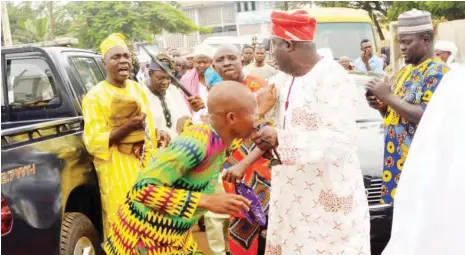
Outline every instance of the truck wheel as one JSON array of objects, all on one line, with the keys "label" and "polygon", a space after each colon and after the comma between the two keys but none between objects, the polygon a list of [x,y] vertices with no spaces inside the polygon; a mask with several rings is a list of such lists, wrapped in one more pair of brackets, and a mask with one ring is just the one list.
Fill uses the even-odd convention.
[{"label": "truck wheel", "polygon": [[80,213],[73,212],[71,213],[66,213],[64,219],[62,223],[61,231],[60,250],[60,255],[95,255],[100,254],[99,238],[97,232],[95,228],[91,222],[85,215]]}]

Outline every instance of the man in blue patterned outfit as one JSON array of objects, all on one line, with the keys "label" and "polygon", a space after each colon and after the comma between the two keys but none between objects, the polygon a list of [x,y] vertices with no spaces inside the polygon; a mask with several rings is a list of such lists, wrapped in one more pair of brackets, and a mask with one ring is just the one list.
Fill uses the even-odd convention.
[{"label": "man in blue patterned outfit", "polygon": [[379,110],[384,118],[385,129],[384,130],[385,140],[383,172],[383,181],[381,193],[381,203],[393,204],[397,186],[412,141],[419,122],[426,108],[443,76],[449,69],[440,58],[434,58],[434,37],[433,26],[430,13],[413,9],[401,14],[398,19],[398,31],[401,51],[407,65],[396,74],[390,82],[386,79],[376,79],[371,81],[366,85],[367,91],[367,101],[372,108]]}]

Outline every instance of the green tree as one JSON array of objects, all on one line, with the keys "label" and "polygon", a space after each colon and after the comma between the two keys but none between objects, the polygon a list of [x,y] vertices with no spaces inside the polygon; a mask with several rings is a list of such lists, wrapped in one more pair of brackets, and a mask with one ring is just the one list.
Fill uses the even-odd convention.
[{"label": "green tree", "polygon": [[56,1],[57,2],[53,2],[53,11],[54,25],[54,29],[55,37],[74,37],[74,35],[72,31],[71,30],[71,26],[73,18],[69,11],[67,7],[67,4]]},{"label": "green tree", "polygon": [[189,33],[199,30],[204,30],[193,23],[181,10],[166,2],[71,2],[66,6],[74,20],[71,25],[71,29],[78,38],[83,47],[88,48],[97,49],[101,41],[107,37],[110,33],[122,33],[129,39],[140,41],[154,41],[154,35],[161,33],[164,29],[169,32]]},{"label": "green tree", "polygon": [[32,6],[32,2],[25,1],[23,2],[7,2],[8,13],[10,25],[10,32],[11,30],[13,44],[29,43],[36,42],[34,36],[31,36],[31,33],[26,27],[27,20],[36,20],[40,16],[41,12],[40,8],[35,8]]},{"label": "green tree", "polygon": [[444,18],[448,20],[465,19],[465,2],[463,1],[452,2],[448,1],[436,1],[412,2],[408,2],[394,2],[392,6],[388,12],[388,18],[391,20],[396,20],[400,14],[404,12],[415,8],[419,10],[429,11],[434,19]]},{"label": "green tree", "polygon": [[23,27],[30,33],[31,39],[35,42],[44,41],[49,39],[49,17],[46,16],[46,17],[34,19],[34,20],[29,19],[27,20],[23,23]]}]

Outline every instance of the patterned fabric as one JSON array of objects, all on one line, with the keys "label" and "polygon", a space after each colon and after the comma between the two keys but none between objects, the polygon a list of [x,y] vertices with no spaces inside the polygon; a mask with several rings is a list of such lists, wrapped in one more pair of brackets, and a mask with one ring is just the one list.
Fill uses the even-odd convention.
[{"label": "patterned fabric", "polygon": [[463,98],[465,90],[463,75],[465,71],[465,66],[460,66],[456,69],[451,69],[444,77],[434,94],[434,99],[429,103],[416,132],[402,175],[402,181],[399,185],[396,196],[391,236],[389,242],[382,255],[414,255],[465,254],[465,247],[463,243],[463,231],[465,227],[465,206],[463,206],[463,196],[465,189],[463,182],[465,178],[465,163],[463,159],[463,152],[465,140],[465,102]]},{"label": "patterned fabric", "polygon": [[298,10],[291,13],[278,11],[273,11],[271,14],[272,28],[271,32],[273,36],[287,40],[298,41],[312,41],[314,36],[317,21],[305,10]]},{"label": "patterned fabric", "polygon": [[[266,231],[266,227],[260,227],[257,223],[250,224],[242,213],[232,218],[229,228],[229,234],[228,243],[231,254],[239,255],[258,254],[259,244],[259,232]],[[252,164],[250,168],[246,170],[243,181],[252,188],[260,200],[264,209],[265,213],[268,213],[269,206],[271,174],[270,165],[270,160],[266,156],[260,158]],[[227,158],[224,168],[226,169],[237,164],[242,160],[255,148],[255,144],[250,139],[244,140],[235,140],[231,148],[231,153]],[[259,90],[267,83],[262,79],[249,74],[243,82],[246,85],[255,93]],[[226,192],[236,194],[234,183],[223,182]]]},{"label": "patterned fabric", "polygon": [[203,124],[191,126],[171,142],[167,148],[160,152],[147,168],[142,171],[132,189],[128,194],[126,202],[120,206],[117,216],[111,224],[111,232],[105,243],[104,249],[107,254],[112,255],[140,254],[177,255],[194,254],[197,248],[190,229],[206,211],[202,209],[197,208],[201,194],[210,194],[214,192],[214,188],[210,181],[217,179],[222,169],[225,158],[225,147],[223,141],[210,125]]},{"label": "patterned fabric", "polygon": [[[392,109],[389,106],[385,118],[385,123],[384,134],[385,138],[384,161],[383,182],[381,192],[381,203],[393,204],[397,186],[400,179],[402,169],[405,161],[418,124],[411,123],[406,119],[402,117]],[[438,58],[425,60],[422,64],[415,67],[408,65],[398,72],[394,78],[395,85],[394,92],[395,95],[403,98],[403,100],[411,104],[420,105],[425,109],[444,74],[448,72],[449,68]]]},{"label": "patterned fabric", "polygon": [[156,143],[156,135],[154,123],[150,111],[146,95],[138,83],[127,79],[125,88],[120,88],[112,85],[106,81],[101,82],[91,89],[82,102],[85,125],[83,138],[88,152],[92,155],[99,182],[102,205],[104,232],[106,237],[110,228],[109,221],[116,214],[118,206],[124,202],[126,195],[134,183],[141,163],[135,154],[124,154],[118,150],[118,145],[109,146],[110,133],[112,129],[110,126],[111,105],[112,99],[116,96],[122,96],[134,98],[138,102],[141,107],[141,112],[147,113],[146,122],[146,133],[145,138],[150,137],[144,149],[145,166],[155,154],[157,150]]},{"label": "patterned fabric", "polygon": [[[272,189],[269,206],[266,255],[282,254],[286,255],[349,254],[370,254],[370,228],[368,204],[366,196],[356,148],[356,103],[357,93],[355,84],[341,65],[332,59],[323,58],[308,73],[301,77],[293,77],[287,74],[278,88],[278,102],[277,106],[278,118],[277,126],[279,146],[277,149],[284,164],[273,167],[271,183]],[[286,100],[288,106],[286,111]]]},{"label": "patterned fabric", "polygon": [[105,39],[104,39],[100,45],[100,49],[102,56],[105,56],[108,51],[113,48],[118,46],[126,48],[128,48],[125,42],[126,39],[124,35],[120,33],[114,33],[110,35]]},{"label": "patterned fabric", "polygon": [[398,18],[398,35],[409,34],[415,34],[430,31],[434,31],[434,28],[431,15],[429,12],[415,9],[414,9],[401,13]]},{"label": "patterned fabric", "polygon": [[249,87],[250,88],[252,92],[256,93],[259,90],[264,86],[265,86],[266,82],[264,79],[257,76],[251,75],[247,75],[242,83]]}]

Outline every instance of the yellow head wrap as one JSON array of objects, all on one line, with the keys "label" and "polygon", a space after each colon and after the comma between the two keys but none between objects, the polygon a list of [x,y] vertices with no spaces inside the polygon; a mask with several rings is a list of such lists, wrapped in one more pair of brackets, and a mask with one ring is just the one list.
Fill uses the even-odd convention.
[{"label": "yellow head wrap", "polygon": [[114,33],[110,35],[100,44],[100,48],[102,56],[105,56],[108,51],[113,48],[117,46],[128,48],[125,42],[125,38],[126,39],[123,34],[119,33]]}]

